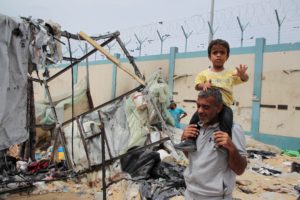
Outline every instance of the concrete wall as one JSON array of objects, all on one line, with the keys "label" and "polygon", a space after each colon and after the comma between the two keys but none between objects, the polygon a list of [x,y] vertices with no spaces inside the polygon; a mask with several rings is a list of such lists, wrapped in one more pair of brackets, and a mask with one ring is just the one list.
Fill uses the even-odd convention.
[{"label": "concrete wall", "polygon": [[[233,107],[234,115],[234,119],[244,127],[246,133],[261,141],[279,146],[279,147],[289,149],[300,149],[300,90],[297,85],[296,81],[300,80],[300,43],[291,44],[271,45],[267,46],[263,38],[256,39],[256,46],[252,47],[235,48],[231,49],[230,57],[224,66],[229,69],[237,67],[240,63],[248,65],[249,82],[234,87],[234,98],[236,103]],[[196,109],[196,104],[190,101],[196,100],[197,93],[194,89],[194,81],[195,77],[200,71],[205,69],[210,65],[206,51],[185,53],[178,53],[178,48],[174,47],[170,49],[170,54],[166,54],[154,56],[144,56],[136,59],[136,63],[141,72],[146,78],[160,68],[165,76],[173,93],[173,97],[176,102],[188,112],[189,116],[185,118],[182,122],[187,124],[192,114]],[[106,60],[90,62],[90,72],[91,92],[95,107],[138,86],[138,83],[121,70],[116,68],[111,62]],[[69,72],[67,74],[54,80],[51,86],[57,90],[61,90],[70,88],[71,76]],[[78,81],[86,75],[85,62],[78,67]],[[42,87],[36,86],[36,99],[42,98],[44,94]],[[121,59],[122,64],[133,72],[133,69],[126,59]],[[56,71],[61,69],[51,69],[51,74]]]},{"label": "concrete wall", "polygon": [[298,123],[300,122],[300,111],[295,108],[300,105],[300,90],[297,86],[299,82],[300,72],[294,71],[292,70],[300,69],[299,65],[300,57],[299,59],[300,51],[293,51],[289,52],[283,51],[285,52],[268,52],[264,54],[264,63],[262,87],[262,95],[261,104],[268,105],[273,105],[273,108],[261,108],[261,121],[264,123],[260,123],[260,131],[264,133],[270,134],[290,136],[295,137],[299,137],[299,133],[300,131]]}]

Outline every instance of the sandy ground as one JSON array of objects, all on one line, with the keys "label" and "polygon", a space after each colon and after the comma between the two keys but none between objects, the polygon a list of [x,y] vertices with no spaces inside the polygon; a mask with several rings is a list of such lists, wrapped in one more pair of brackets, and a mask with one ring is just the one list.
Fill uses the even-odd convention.
[{"label": "sandy ground", "polygon": [[7,199],[16,200],[82,200],[82,199],[86,200],[90,200],[94,199],[94,195],[80,195],[73,193],[47,193],[49,194],[35,195],[24,195],[26,194],[16,195],[11,196]]},{"label": "sandy ground", "polygon": [[[256,160],[250,160],[249,158],[250,163],[248,165],[247,169],[243,175],[237,177],[237,182],[247,180],[251,182],[251,184],[244,186],[237,184],[236,189],[234,193],[234,197],[247,200],[249,199],[256,200],[274,199],[275,200],[296,200],[298,195],[293,186],[300,184],[300,174],[295,172],[291,173],[291,162],[300,162],[300,158],[293,158],[285,155],[281,155],[272,158],[263,160],[262,163],[269,168],[273,168],[282,172],[282,174],[278,176],[268,176],[262,175],[252,170],[251,171],[251,167],[257,165],[261,165],[261,162]],[[253,193],[247,194],[241,191],[241,189],[252,191]]]},{"label": "sandy ground", "polygon": [[[290,171],[292,162],[300,162],[300,158],[295,158],[284,155],[278,155],[276,156],[265,160],[255,159],[248,159],[249,163],[247,169],[243,175],[237,177],[237,184],[234,193],[234,198],[244,200],[296,200],[298,196],[296,191],[294,188],[295,185],[300,185],[300,174],[295,172],[291,173]],[[30,194],[23,193],[6,196],[2,196],[2,199],[17,200],[56,200],[69,199],[75,200],[84,199],[89,200],[96,199],[94,195],[97,195],[100,187],[92,188],[89,187],[85,184],[76,184],[70,181],[66,182],[61,182],[48,184],[35,190]],[[132,184],[131,185],[125,182],[120,183],[117,185],[112,185],[108,190],[109,195],[108,199],[119,200],[127,199],[124,196],[124,192],[128,192],[129,189],[134,190],[131,195],[135,196],[128,199],[135,199],[139,200],[138,193],[138,187],[134,188]],[[282,172],[282,174],[278,176],[266,176],[258,173],[252,170],[252,167],[258,166],[262,166],[262,165]],[[184,199],[183,197],[176,197],[171,200],[177,200]]]}]

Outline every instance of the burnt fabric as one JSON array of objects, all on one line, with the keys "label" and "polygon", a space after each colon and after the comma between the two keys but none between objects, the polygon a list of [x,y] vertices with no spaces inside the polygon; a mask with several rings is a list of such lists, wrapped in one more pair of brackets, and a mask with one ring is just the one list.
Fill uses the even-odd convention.
[{"label": "burnt fabric", "polygon": [[47,160],[40,160],[42,161],[38,161],[33,163],[29,165],[27,169],[28,171],[28,172],[32,173],[36,173],[40,171],[40,170],[47,169],[49,165],[49,162],[51,161]]},{"label": "burnt fabric", "polygon": [[28,133],[26,129],[26,118],[27,84],[28,61],[29,53],[28,49],[30,37],[29,25],[15,20],[7,16],[0,14],[0,64],[0,95],[0,150],[7,148],[12,145],[25,141],[28,137]]}]

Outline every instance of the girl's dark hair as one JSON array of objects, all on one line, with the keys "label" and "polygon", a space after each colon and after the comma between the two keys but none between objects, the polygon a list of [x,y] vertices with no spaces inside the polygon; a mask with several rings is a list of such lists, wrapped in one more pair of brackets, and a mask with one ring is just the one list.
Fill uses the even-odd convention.
[{"label": "girl's dark hair", "polygon": [[215,45],[221,45],[225,47],[226,48],[228,57],[229,57],[230,53],[230,47],[228,42],[224,40],[220,39],[214,39],[216,40],[212,40],[209,44],[208,49],[208,57],[210,56],[212,47]]}]

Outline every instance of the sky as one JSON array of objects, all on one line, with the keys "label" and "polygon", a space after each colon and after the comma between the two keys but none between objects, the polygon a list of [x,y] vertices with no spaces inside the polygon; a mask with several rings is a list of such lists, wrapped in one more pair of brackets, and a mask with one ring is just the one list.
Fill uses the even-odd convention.
[{"label": "sky", "polygon": [[[210,12],[211,0],[125,0],[0,0],[0,13],[13,17],[26,16],[33,16],[33,18],[50,19],[61,24],[63,30],[67,30],[71,32],[78,32],[81,30],[85,31],[90,34],[94,34],[103,33],[109,31],[111,32],[117,30],[151,23],[161,21],[168,21]],[[217,10],[242,5],[250,2],[246,0],[231,1],[233,0],[215,0],[215,10]],[[261,0],[251,0],[251,3],[259,2]]]},{"label": "sky", "polygon": [[[0,13],[11,17],[30,16],[47,20],[51,20],[60,24],[63,30],[66,30],[72,33],[77,33],[83,31],[89,35],[97,35],[120,30],[123,43],[128,43],[127,47],[134,56],[139,54],[139,44],[135,38],[134,33],[138,36],[140,40],[144,40],[142,55],[157,54],[163,49],[162,53],[167,53],[170,47],[175,46],[179,47],[179,52],[185,51],[185,38],[182,31],[181,26],[184,26],[186,32],[192,34],[188,41],[188,46],[187,51],[203,50],[207,48],[209,31],[207,22],[210,17],[211,0],[95,0],[0,0]],[[285,18],[281,28],[281,43],[288,43],[300,42],[300,0],[215,0],[215,6],[214,29],[215,33],[214,38],[219,38],[226,39],[234,48],[242,45],[240,41],[241,33],[236,17],[239,16],[242,24],[247,26],[244,32],[244,46],[252,46],[255,42],[255,38],[264,37],[267,44],[273,44],[277,43],[278,37],[278,27],[274,10],[277,9],[281,20]],[[172,36],[168,38],[162,44],[158,36],[157,31],[162,35],[168,34]],[[118,51],[117,47],[112,47],[112,50]]]}]

